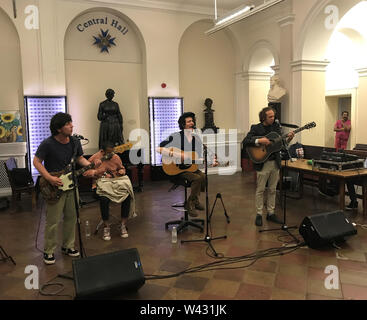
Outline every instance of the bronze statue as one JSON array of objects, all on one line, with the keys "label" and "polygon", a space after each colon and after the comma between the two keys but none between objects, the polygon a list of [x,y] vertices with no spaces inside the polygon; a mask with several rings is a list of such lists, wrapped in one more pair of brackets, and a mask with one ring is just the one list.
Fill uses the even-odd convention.
[{"label": "bronze statue", "polygon": [[112,142],[115,146],[120,145],[124,143],[123,132],[123,119],[119,107],[118,103],[112,101],[115,93],[113,89],[107,89],[105,95],[107,98],[106,100],[100,103],[97,118],[101,121],[100,125],[99,140],[99,149],[101,149],[104,143],[108,141]]},{"label": "bronze statue", "polygon": [[204,103],[204,104],[206,107],[204,111],[205,115],[205,125],[203,129],[202,127],[202,131],[205,131],[206,129],[210,129],[214,131],[216,133],[219,128],[215,126],[214,121],[214,117],[213,113],[216,111],[212,109],[213,100],[207,97]]}]

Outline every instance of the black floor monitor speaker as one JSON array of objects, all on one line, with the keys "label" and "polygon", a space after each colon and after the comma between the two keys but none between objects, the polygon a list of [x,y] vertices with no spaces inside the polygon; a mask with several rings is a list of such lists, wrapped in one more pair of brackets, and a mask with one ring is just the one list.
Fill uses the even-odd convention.
[{"label": "black floor monitor speaker", "polygon": [[309,247],[315,249],[321,248],[335,244],[340,243],[345,241],[347,237],[357,234],[357,230],[349,220],[344,215],[343,211],[335,211],[331,212],[323,213],[305,217],[299,228],[299,232],[302,236]]},{"label": "black floor monitor speaker", "polygon": [[144,275],[138,252],[136,248],[132,248],[115,252],[74,260],[72,262],[76,299],[85,299],[106,298],[127,293],[127,292],[136,291],[145,283]]}]

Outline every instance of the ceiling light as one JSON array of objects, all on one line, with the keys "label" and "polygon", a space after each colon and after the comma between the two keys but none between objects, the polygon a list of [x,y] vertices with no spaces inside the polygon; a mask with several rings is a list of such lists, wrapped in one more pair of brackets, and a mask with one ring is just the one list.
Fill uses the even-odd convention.
[{"label": "ceiling light", "polygon": [[209,35],[231,25],[236,22],[240,21],[256,13],[264,10],[285,0],[269,0],[258,6],[250,5],[242,6],[236,9],[217,21],[215,23],[214,27],[205,32],[205,34]]}]

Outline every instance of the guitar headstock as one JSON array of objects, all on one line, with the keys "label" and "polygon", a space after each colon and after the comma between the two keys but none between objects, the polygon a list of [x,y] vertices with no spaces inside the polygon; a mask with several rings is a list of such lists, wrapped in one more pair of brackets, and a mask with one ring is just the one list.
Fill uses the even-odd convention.
[{"label": "guitar headstock", "polygon": [[315,122],[311,122],[307,124],[303,127],[306,129],[310,129],[316,127],[316,123]]},{"label": "guitar headstock", "polygon": [[126,151],[131,149],[133,146],[134,145],[140,141],[141,139],[141,137],[140,137],[133,143],[128,141],[127,143],[114,147],[114,152],[117,153],[122,153]]}]

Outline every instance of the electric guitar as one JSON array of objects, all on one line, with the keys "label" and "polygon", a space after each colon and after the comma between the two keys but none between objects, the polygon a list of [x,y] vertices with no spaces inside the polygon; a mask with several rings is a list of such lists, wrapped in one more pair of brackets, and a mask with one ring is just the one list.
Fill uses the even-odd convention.
[{"label": "electric guitar", "polygon": [[[68,165],[63,171],[49,173],[53,176],[57,176],[62,180],[63,186],[59,186],[59,187],[51,185],[45,178],[41,176],[40,181],[40,191],[46,201],[50,203],[55,202],[59,199],[63,191],[71,190],[74,186],[72,180],[71,165]],[[131,149],[141,138],[139,137],[136,142],[133,143],[128,141],[127,143],[114,147],[114,152],[106,155],[99,160],[103,161],[111,159],[115,152],[121,154],[126,151]],[[90,165],[75,171],[75,176],[78,176],[82,174],[86,171],[94,167],[94,162]]]},{"label": "electric guitar", "polygon": [[[179,149],[174,147],[170,147],[169,149],[172,154],[171,158],[170,156],[162,155],[162,168],[165,173],[170,176],[179,174],[185,172],[196,172],[199,168],[198,164],[203,164],[203,158],[200,158],[196,152],[192,151],[183,151]],[[218,165],[229,166],[229,161],[224,164],[219,163],[215,158],[214,162]],[[185,159],[183,164],[181,158],[181,157],[182,151],[184,154]]]},{"label": "electric guitar", "polygon": [[[50,203],[55,202],[60,198],[63,191],[67,191],[73,189],[74,187],[73,179],[71,169],[71,163],[65,169],[60,171],[49,173],[53,176],[59,177],[62,181],[63,185],[61,186],[54,186],[47,181],[42,175],[40,178],[39,184],[40,186],[40,191],[43,197],[46,201]],[[95,163],[91,163],[91,164],[80,169],[74,172],[76,177],[82,174],[86,171],[95,167]],[[103,161],[111,159],[114,154],[114,152],[107,154],[99,160]]]},{"label": "electric guitar", "polygon": [[[253,163],[258,164],[265,162],[270,156],[272,154],[281,150],[283,145],[283,141],[287,136],[288,133],[281,136],[275,132],[271,132],[265,136],[265,137],[269,139],[271,143],[267,146],[263,145],[257,146],[246,146],[246,150],[249,156]],[[311,122],[302,127],[297,129],[293,131],[295,134],[300,132],[306,129],[310,129],[316,127],[316,122]],[[264,137],[256,137],[254,139],[259,139]]]},{"label": "electric guitar", "polygon": [[138,137],[137,141],[133,143],[128,141],[127,143],[117,146],[114,147],[114,153],[123,153],[128,150],[130,150],[133,146],[134,145],[140,141],[141,139],[141,137]]}]

